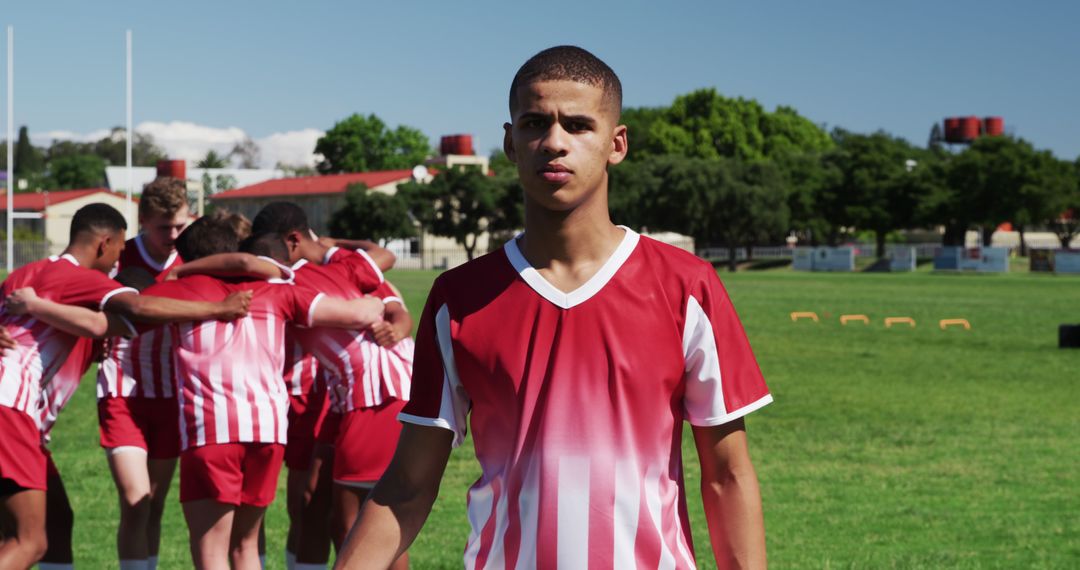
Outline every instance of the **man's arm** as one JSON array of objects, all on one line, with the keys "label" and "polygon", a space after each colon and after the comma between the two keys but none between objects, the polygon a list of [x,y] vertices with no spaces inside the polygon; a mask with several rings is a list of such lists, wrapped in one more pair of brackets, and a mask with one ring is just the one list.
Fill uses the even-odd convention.
[{"label": "man's arm", "polygon": [[16,290],[5,300],[6,312],[13,314],[28,314],[57,329],[76,336],[99,339],[115,336],[131,336],[135,334],[130,325],[117,315],[108,314],[77,306],[58,303],[38,297],[34,289],[29,287]]},{"label": "man's arm", "polygon": [[247,253],[238,252],[211,255],[191,262],[184,263],[170,272],[169,279],[174,279],[197,274],[220,276],[241,276],[268,279],[287,277],[279,266],[257,256]]},{"label": "man's arm", "polygon": [[312,313],[310,326],[315,327],[325,327],[358,330],[366,329],[382,320],[384,312],[384,304],[379,298],[369,297],[347,300],[323,295],[317,302]]},{"label": "man's arm", "polygon": [[413,322],[411,316],[402,304],[398,302],[389,302],[385,306],[384,320],[373,325],[371,331],[377,344],[384,347],[391,346],[409,336],[412,332]]},{"label": "man's arm", "polygon": [[693,426],[693,432],[701,466],[701,491],[714,555],[718,568],[766,568],[766,547],[762,505],[757,477],[749,455],[744,422],[742,418],[717,426]]},{"label": "man's arm", "polygon": [[441,480],[449,457],[454,433],[446,429],[404,423],[394,458],[366,501],[349,533],[335,564],[335,568],[353,570],[372,568],[387,569],[413,542],[426,520],[437,497]]},{"label": "man's arm", "polygon": [[125,292],[114,295],[108,299],[104,309],[118,314],[130,320],[151,324],[163,324],[173,322],[216,320],[228,321],[237,319],[247,315],[252,295],[251,291],[241,291],[229,295],[226,299],[220,302],[190,301]]},{"label": "man's arm", "polygon": [[344,249],[361,250],[368,254],[375,262],[381,271],[387,271],[391,269],[396,262],[396,256],[388,250],[369,240],[355,240],[320,237],[319,242],[328,247],[339,247]]}]

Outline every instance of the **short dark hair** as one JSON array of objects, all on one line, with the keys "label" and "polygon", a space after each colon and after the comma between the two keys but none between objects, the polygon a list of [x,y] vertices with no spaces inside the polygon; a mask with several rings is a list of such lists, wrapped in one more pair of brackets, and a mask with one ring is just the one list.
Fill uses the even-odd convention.
[{"label": "short dark hair", "polygon": [[216,209],[209,215],[215,219],[229,224],[237,234],[238,239],[242,241],[251,235],[251,231],[252,223],[242,214],[238,213],[234,213],[226,209]]},{"label": "short dark hair", "polygon": [[176,250],[184,261],[191,261],[215,254],[237,252],[239,245],[239,240],[233,227],[225,221],[208,216],[204,216],[195,221],[179,235],[175,243]]},{"label": "short dark hair", "polygon": [[509,94],[509,106],[512,115],[517,105],[517,94],[520,87],[534,82],[568,80],[599,87],[603,90],[605,98],[615,111],[617,118],[621,112],[622,102],[622,88],[620,79],[609,66],[593,54],[582,48],[575,46],[564,45],[546,49],[533,56],[523,64],[514,77]]},{"label": "short dark hair", "polygon": [[73,216],[69,232],[69,241],[74,242],[79,234],[86,232],[122,232],[127,230],[127,223],[122,214],[113,207],[103,203],[93,203],[82,207]]},{"label": "short dark hair", "polygon": [[289,262],[289,251],[281,235],[274,232],[266,232],[259,234],[253,234],[241,242],[240,247],[240,251],[255,255],[264,256],[287,265]]},{"label": "short dark hair", "polygon": [[253,235],[271,232],[283,236],[291,232],[296,231],[307,234],[310,228],[306,212],[298,205],[292,202],[280,201],[268,204],[260,210],[252,222],[251,231]]},{"label": "short dark hair", "polygon": [[132,265],[126,267],[118,272],[114,279],[121,284],[141,291],[155,284],[154,276],[142,267]]}]

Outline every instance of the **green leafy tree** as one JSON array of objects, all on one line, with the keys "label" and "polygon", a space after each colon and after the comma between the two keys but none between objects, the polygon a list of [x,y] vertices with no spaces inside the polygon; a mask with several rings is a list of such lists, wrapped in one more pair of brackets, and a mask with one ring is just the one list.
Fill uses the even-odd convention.
[{"label": "green leafy tree", "polygon": [[404,125],[390,131],[383,121],[373,114],[366,116],[355,114],[334,125],[316,144],[315,152],[324,156],[316,167],[321,174],[402,169],[407,169],[422,163],[430,155],[430,145],[426,136],[418,130]]},{"label": "green leafy tree", "polygon": [[60,189],[74,189],[100,187],[104,185],[105,161],[96,155],[90,154],[66,155],[50,160],[49,165],[49,176],[52,182],[52,187]]},{"label": "green leafy tree", "polygon": [[31,143],[26,126],[21,126],[14,151],[14,173],[17,178],[25,178],[33,174],[37,174],[42,172],[44,168],[44,156],[40,149],[34,147]]},{"label": "green leafy tree", "polygon": [[[118,126],[113,128],[109,135],[93,143],[86,143],[87,151],[99,156],[110,166],[126,165],[126,129]],[[157,162],[167,158],[165,151],[157,146],[153,136],[145,133],[135,132],[132,148],[132,166],[156,166]]]},{"label": "green leafy tree", "polygon": [[210,149],[203,158],[196,163],[197,168],[212,169],[220,169],[228,167],[228,158],[219,154],[214,149]]},{"label": "green leafy tree", "polygon": [[464,248],[469,260],[473,259],[478,237],[488,229],[491,222],[503,213],[499,208],[500,187],[497,181],[473,168],[451,168],[439,172],[430,183],[407,182],[398,187],[398,194],[407,205],[414,218],[418,220],[426,231],[436,235],[452,238]]},{"label": "green leafy tree", "polygon": [[1072,172],[1067,178],[1067,184],[1063,186],[1053,202],[1052,213],[1047,224],[1057,236],[1063,248],[1069,248],[1072,240],[1080,231],[1080,156],[1072,165]]},{"label": "green leafy tree", "polygon": [[411,237],[416,235],[416,228],[411,218],[405,201],[398,196],[392,196],[379,192],[370,191],[363,183],[350,185],[347,190],[344,205],[331,216],[329,228],[332,235],[352,239],[364,239],[383,240]]}]

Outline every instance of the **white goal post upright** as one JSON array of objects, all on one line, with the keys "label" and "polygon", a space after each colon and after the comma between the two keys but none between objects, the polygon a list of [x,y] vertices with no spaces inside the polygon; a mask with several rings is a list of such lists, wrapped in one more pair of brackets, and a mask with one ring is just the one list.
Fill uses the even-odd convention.
[{"label": "white goal post upright", "polygon": [[132,76],[132,32],[129,28],[126,32],[126,123],[127,127],[126,146],[126,169],[127,187],[126,191],[127,207],[126,217],[130,225],[128,229],[129,236],[134,234],[137,229],[137,223],[134,216],[133,201],[133,171],[132,167],[133,131],[133,99]]},{"label": "white goal post upright", "polygon": [[6,223],[6,272],[11,273],[13,266],[13,226],[14,212],[13,195],[15,185],[13,167],[14,158],[13,123],[14,118],[13,107],[13,80],[14,76],[13,69],[13,53],[14,35],[13,26],[8,25],[7,31],[7,135],[6,201],[7,210]]}]

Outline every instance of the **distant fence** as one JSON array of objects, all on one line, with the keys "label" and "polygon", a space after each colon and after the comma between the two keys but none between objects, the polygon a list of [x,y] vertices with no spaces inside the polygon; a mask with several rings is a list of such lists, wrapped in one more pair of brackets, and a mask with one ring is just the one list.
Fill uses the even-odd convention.
[{"label": "distant fence", "polygon": [[[745,247],[737,248],[735,252],[736,260],[741,261],[749,259],[792,259],[794,252],[794,248],[783,246],[756,246],[751,248],[751,254],[749,258]],[[930,258],[934,256],[935,252],[942,245],[935,243],[924,243],[920,244],[887,244],[886,253],[895,247],[914,247],[916,251],[916,256],[920,258]],[[701,248],[696,252],[699,257],[715,261],[727,261],[729,257],[729,249],[725,247],[714,247]],[[856,257],[869,258],[876,257],[876,244],[849,244],[855,251]]]},{"label": "distant fence", "polygon": [[[18,268],[31,262],[39,260],[49,255],[49,243],[44,241],[15,241],[13,244],[13,268]],[[0,243],[0,270],[6,269],[7,263],[7,250],[6,243]]]}]

